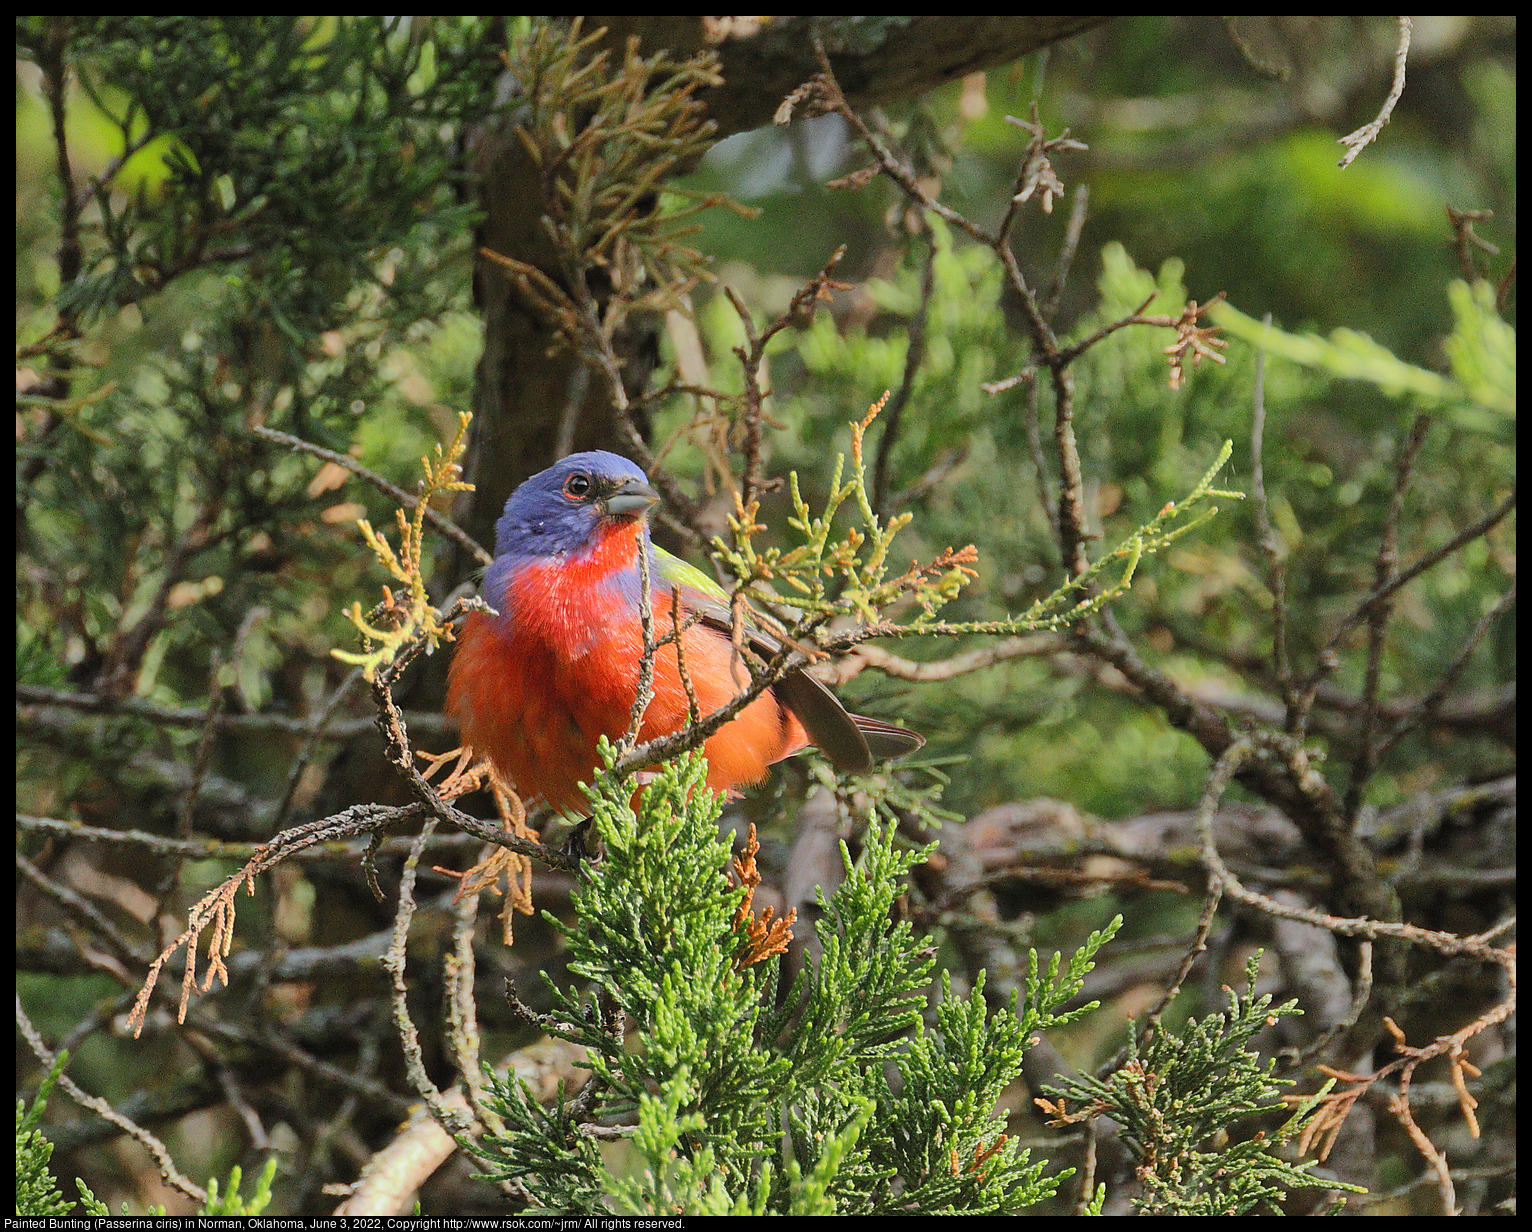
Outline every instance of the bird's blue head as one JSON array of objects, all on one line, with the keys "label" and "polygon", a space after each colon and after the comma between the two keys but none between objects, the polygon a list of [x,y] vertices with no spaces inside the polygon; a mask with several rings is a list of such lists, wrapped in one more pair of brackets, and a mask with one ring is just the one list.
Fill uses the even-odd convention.
[{"label": "bird's blue head", "polygon": [[496,558],[569,560],[594,549],[605,537],[602,532],[640,521],[659,498],[640,468],[631,461],[608,451],[588,451],[569,456],[526,480],[513,491],[496,526]]}]

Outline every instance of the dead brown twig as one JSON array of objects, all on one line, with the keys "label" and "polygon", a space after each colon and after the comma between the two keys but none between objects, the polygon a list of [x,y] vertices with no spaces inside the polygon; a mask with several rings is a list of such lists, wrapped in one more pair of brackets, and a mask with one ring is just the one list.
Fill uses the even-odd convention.
[{"label": "dead brown twig", "polygon": [[762,876],[754,861],[759,848],[755,825],[751,823],[743,854],[735,858],[733,866],[734,879],[745,890],[733,921],[734,932],[742,935],[741,949],[735,961],[735,969],[740,970],[763,961],[776,954],[785,953],[792,940],[792,927],[796,919],[796,908],[791,908],[779,919],[772,921],[774,908],[768,905],[757,918],[752,909],[754,892],[762,880]]},{"label": "dead brown twig", "polygon": [[[1465,1056],[1464,1045],[1481,1032],[1508,1019],[1516,1008],[1514,944],[1496,952],[1510,984],[1507,997],[1458,1031],[1437,1037],[1432,1043],[1423,1047],[1410,1046],[1402,1029],[1389,1017],[1383,1019],[1400,1056],[1374,1073],[1358,1074],[1324,1065],[1317,1067],[1327,1076],[1348,1086],[1321,1097],[1317,1112],[1298,1142],[1300,1152],[1315,1150],[1321,1162],[1327,1157],[1343,1124],[1359,1098],[1378,1083],[1398,1074],[1398,1090],[1389,1094],[1386,1105],[1434,1171],[1446,1215],[1456,1214],[1455,1188],[1443,1153],[1415,1121],[1408,1098],[1411,1082],[1420,1065],[1439,1056],[1446,1059],[1463,1119],[1472,1137],[1479,1138],[1480,1130],[1475,1111],[1479,1103],[1467,1088],[1467,1078],[1480,1076],[1480,1070]],[[1292,1095],[1282,1097],[1289,1105],[1304,1102],[1312,1097]]]}]

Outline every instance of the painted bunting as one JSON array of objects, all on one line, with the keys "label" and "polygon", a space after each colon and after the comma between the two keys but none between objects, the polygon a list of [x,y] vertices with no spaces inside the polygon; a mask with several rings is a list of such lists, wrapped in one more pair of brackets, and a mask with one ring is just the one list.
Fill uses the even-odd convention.
[{"label": "painted bunting", "polygon": [[[651,543],[646,516],[659,497],[635,463],[607,451],[573,454],[522,483],[510,496],[496,528],[496,556],[486,572],[482,594],[498,613],[474,612],[465,619],[451,667],[446,708],[459,724],[461,742],[488,759],[519,793],[571,814],[587,811],[580,784],[594,777],[599,736],[617,739],[628,730],[642,653],[639,551],[649,552],[654,637],[672,631],[672,595],[678,591],[682,643],[661,646],[654,656],[654,694],[638,733],[642,742],[670,734],[687,724],[689,713],[682,663],[702,718],[724,705],[750,683],[748,673],[730,639],[728,596],[712,579]],[[724,790],[761,781],[769,766],[813,742],[840,771],[866,771],[878,759],[910,753],[925,742],[913,731],[846,711],[824,685],[801,670],[790,673],[705,741],[710,787]],[[780,644],[753,626],[746,632],[753,651],[767,658]]]}]

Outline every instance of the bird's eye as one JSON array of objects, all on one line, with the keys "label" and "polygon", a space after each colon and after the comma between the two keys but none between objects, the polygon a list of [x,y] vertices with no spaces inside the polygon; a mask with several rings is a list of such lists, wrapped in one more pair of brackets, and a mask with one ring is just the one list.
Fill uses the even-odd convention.
[{"label": "bird's eye", "polygon": [[582,499],[589,494],[592,484],[590,476],[584,473],[576,472],[566,479],[563,490],[566,495],[574,499]]}]

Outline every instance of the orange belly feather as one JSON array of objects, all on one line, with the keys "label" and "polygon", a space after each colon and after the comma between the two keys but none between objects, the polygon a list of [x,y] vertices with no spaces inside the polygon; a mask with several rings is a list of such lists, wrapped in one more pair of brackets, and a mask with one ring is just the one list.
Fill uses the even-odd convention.
[{"label": "orange belly feather", "polygon": [[[599,736],[615,739],[626,733],[636,689],[643,640],[638,619],[615,594],[593,605],[594,589],[572,586],[568,571],[528,567],[514,582],[516,620],[508,622],[480,611],[469,615],[461,631],[450,671],[446,710],[458,720],[461,742],[491,760],[501,775],[524,797],[541,799],[562,812],[584,813],[588,808],[579,784],[594,777]],[[797,718],[768,691],[705,741],[709,786],[719,791],[759,782],[773,763],[805,747],[809,738]],[[717,629],[695,624],[683,631],[684,663],[703,717],[727,703],[749,680],[727,637]],[[673,644],[655,653],[653,698],[641,724],[640,739],[646,741],[676,732],[688,721],[688,700]],[[673,627],[662,595],[655,595],[655,636],[662,636]]]}]

